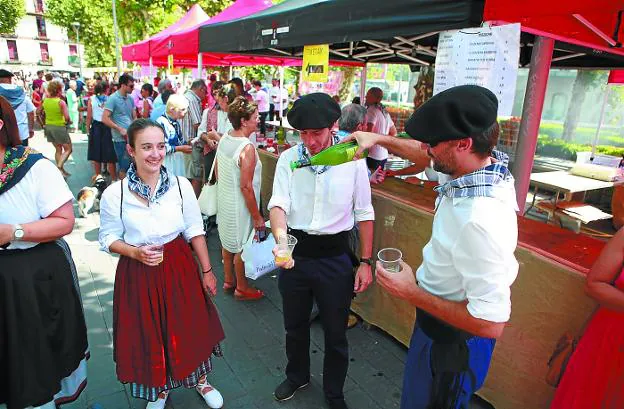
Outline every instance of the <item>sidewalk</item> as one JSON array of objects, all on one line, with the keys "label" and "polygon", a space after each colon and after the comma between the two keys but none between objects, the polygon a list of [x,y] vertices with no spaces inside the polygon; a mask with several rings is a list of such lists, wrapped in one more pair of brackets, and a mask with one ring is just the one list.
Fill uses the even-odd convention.
[{"label": "sidewalk", "polygon": [[[271,392],[283,380],[286,361],[280,297],[275,276],[267,276],[257,281],[256,285],[266,293],[266,298],[257,302],[238,302],[231,296],[219,292],[215,299],[226,335],[223,345],[224,359],[213,359],[214,369],[209,379],[223,393],[226,409],[267,409],[272,408],[295,409],[319,409],[325,407],[322,386],[323,334],[319,321],[313,323],[311,334],[311,355],[312,381],[310,386],[297,394],[296,398],[284,403],[275,402]],[[99,221],[98,213],[94,213],[83,219],[77,218],[74,230],[66,239],[70,245],[78,271],[85,310],[91,355],[88,365],[88,385],[78,401],[62,407],[70,409],[85,409],[98,402],[104,409],[144,409],[145,403],[130,396],[129,389],[117,381],[112,356],[112,308],[114,277],[117,257],[101,252],[97,241]],[[366,330],[359,325],[348,331],[351,356],[349,374],[345,387],[346,400],[352,409],[399,408],[403,366],[406,349],[393,339],[377,330]],[[71,190],[75,193],[90,182],[91,166],[86,160],[86,136],[73,134],[74,151],[66,167],[72,175],[68,180]],[[178,409],[203,409],[207,407],[199,395],[193,390],[178,388],[170,395],[167,407]],[[208,238],[210,256],[221,288],[223,276],[218,236],[215,231]],[[52,158],[53,150],[39,131],[30,144]]]},{"label": "sidewalk", "polygon": [[[226,337],[223,343],[224,358],[213,359],[214,369],[208,379],[223,393],[226,409],[325,409],[322,385],[323,333],[318,321],[313,323],[311,331],[311,384],[290,401],[279,403],[273,399],[272,391],[284,378],[285,356],[281,301],[275,275],[269,275],[257,281],[256,286],[265,292],[266,298],[256,302],[240,302],[220,291],[214,300],[219,310]],[[99,250],[98,239],[99,215],[95,213],[83,219],[77,218],[74,230],[66,239],[70,245],[78,271],[86,318],[91,356],[88,365],[88,386],[77,401],[62,408],[85,409],[96,403],[103,409],[144,409],[146,402],[132,398],[127,387],[117,382],[112,354],[112,309],[114,280],[117,258]],[[366,330],[361,324],[348,331],[351,361],[345,388],[346,401],[351,409],[384,409],[399,408],[406,348],[389,336],[376,329]],[[82,187],[89,184],[92,173],[91,166],[86,160],[86,135],[73,134],[74,152],[66,167],[72,176],[67,180],[74,194]],[[166,408],[185,409],[206,409],[206,405],[196,391],[179,388],[170,395]],[[218,236],[215,231],[207,238],[210,255],[221,288],[223,275]],[[30,145],[53,158],[53,147],[45,141],[41,132],[37,132]]]}]

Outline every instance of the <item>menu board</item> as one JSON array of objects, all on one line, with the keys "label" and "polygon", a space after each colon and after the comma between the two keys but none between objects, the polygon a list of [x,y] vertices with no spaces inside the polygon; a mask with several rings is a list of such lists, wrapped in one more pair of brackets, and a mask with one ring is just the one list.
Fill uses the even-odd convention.
[{"label": "menu board", "polygon": [[435,66],[434,95],[454,86],[470,84],[480,85],[492,91],[497,97],[499,101],[499,116],[510,116],[513,108],[518,70],[520,31],[520,24],[510,24],[502,26],[486,27],[440,32]]}]

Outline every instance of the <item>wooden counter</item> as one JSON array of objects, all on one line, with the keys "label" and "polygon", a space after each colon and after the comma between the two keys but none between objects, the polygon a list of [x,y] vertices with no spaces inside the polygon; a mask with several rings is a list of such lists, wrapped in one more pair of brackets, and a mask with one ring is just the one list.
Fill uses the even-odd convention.
[{"label": "wooden counter", "polygon": [[[584,294],[584,276],[598,256],[604,245],[602,241],[553,226],[518,217],[519,240],[516,256],[520,266],[518,278],[512,287],[512,316],[501,339],[497,343],[489,375],[479,394],[500,409],[547,409],[555,390],[544,382],[548,359],[561,335],[567,331],[578,332],[596,304]],[[436,195],[432,183],[412,183],[390,177],[383,184],[373,188],[373,203],[376,214],[374,241],[374,250],[386,247],[396,247],[402,249],[405,261],[415,268],[422,262],[422,249],[430,239]],[[351,308],[365,320],[387,332],[405,345],[409,344],[415,318],[415,310],[410,304],[391,296],[374,283],[367,291],[354,299]],[[261,152],[261,159],[263,163],[262,198],[265,207],[270,197],[277,155]]]}]

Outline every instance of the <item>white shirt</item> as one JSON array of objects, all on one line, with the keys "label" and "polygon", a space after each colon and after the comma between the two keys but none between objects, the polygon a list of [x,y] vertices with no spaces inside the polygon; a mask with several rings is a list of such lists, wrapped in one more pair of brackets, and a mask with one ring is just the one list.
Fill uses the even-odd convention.
[{"label": "white shirt", "polygon": [[265,90],[259,89],[254,96],[255,100],[258,105],[258,112],[260,113],[269,112],[270,108],[269,96]]},{"label": "white shirt", "polygon": [[[39,159],[17,184],[0,196],[0,224],[25,224],[40,220],[47,217],[56,210],[66,203],[73,200],[73,196],[57,167],[49,159]],[[20,241],[13,241],[7,249],[26,249],[34,246],[39,243]]]},{"label": "white shirt", "polygon": [[[386,111],[385,113],[376,105],[372,105],[367,108],[366,123],[372,123],[373,125],[371,132],[384,135],[388,135],[391,128],[394,124],[390,116]],[[380,145],[374,145],[369,150],[368,157],[378,160],[384,160],[388,158],[388,150]]]},{"label": "white shirt", "polygon": [[281,113],[286,107],[288,103],[288,91],[285,89],[278,86],[274,86],[269,90],[269,94],[271,98],[271,103],[273,103],[275,107],[275,111],[279,111]]},{"label": "white shirt", "polygon": [[515,192],[511,187],[508,194],[503,194],[501,198],[482,197],[462,198],[450,198],[443,196],[440,200],[434,218],[431,238],[423,250],[423,261],[416,274],[420,287],[435,295],[451,301],[459,301],[468,300],[467,310],[473,317],[493,322],[505,322],[509,320],[511,311],[510,287],[518,275],[518,264],[514,255],[517,243],[517,217],[515,211]]},{"label": "white shirt", "polygon": [[105,102],[101,103],[99,101],[96,95],[93,95],[89,98],[91,98],[91,103],[93,121],[94,120],[101,122],[103,117]]},{"label": "white shirt", "polygon": [[334,234],[352,229],[356,222],[374,220],[374,211],[371,201],[371,192],[365,160],[359,160],[328,168],[326,172],[316,175],[309,169],[303,168],[292,171],[289,166],[291,161],[298,159],[298,149],[296,146],[287,150],[279,157],[275,172],[272,196],[268,205],[269,210],[277,206],[286,212],[288,226],[294,229],[303,230],[310,234]]},{"label": "white shirt", "polygon": [[[170,188],[164,195],[148,206],[139,200],[135,194],[129,191],[126,179],[113,183],[104,191],[100,204],[100,220],[99,241],[102,250],[108,252],[112,243],[121,240],[130,245],[137,246],[148,244],[165,244],[173,240],[182,233],[187,241],[194,237],[204,235],[203,222],[198,203],[191,184],[186,178],[177,178],[169,173],[170,183]],[[122,220],[120,216],[120,203],[122,182],[124,190]],[[182,195],[181,199],[177,183],[179,179]],[[182,197],[184,211],[182,212]]]},{"label": "white shirt", "polygon": [[[22,141],[28,139],[29,137],[28,113],[34,112],[35,108],[31,100],[27,95],[24,100],[14,111],[19,132],[20,138]],[[13,84],[0,84],[0,86],[9,89],[14,89],[18,87],[17,85]]]}]

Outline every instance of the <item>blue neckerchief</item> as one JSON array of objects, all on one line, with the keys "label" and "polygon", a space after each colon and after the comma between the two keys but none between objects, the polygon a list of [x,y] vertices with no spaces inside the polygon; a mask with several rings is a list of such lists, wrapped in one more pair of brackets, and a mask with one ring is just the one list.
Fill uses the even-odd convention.
[{"label": "blue neckerchief", "polygon": [[[310,154],[307,148],[303,143],[298,145],[298,160],[305,160],[310,161]],[[311,166],[307,167],[308,170],[317,175],[319,175],[327,171],[331,166],[323,165],[325,166]],[[339,143],[340,139],[337,135],[332,135],[332,145]]]},{"label": "blue neckerchief", "polygon": [[103,105],[107,99],[107,96],[105,95],[96,95],[96,99],[97,99],[100,105]]},{"label": "blue neckerchief", "polygon": [[504,184],[509,184],[513,185],[514,179],[511,173],[507,167],[509,158],[506,154],[495,150],[491,153],[497,162],[460,177],[447,182],[434,188],[440,197],[445,196],[450,198],[473,197],[497,197],[497,188]]},{"label": "blue neckerchief", "polygon": [[136,172],[136,168],[134,163],[131,163],[127,173],[128,185],[129,190],[134,192],[141,197],[145,199],[149,202],[154,202],[165,194],[170,189],[170,180],[165,167],[161,165],[160,174],[160,184],[152,197],[151,192],[151,188],[141,180]]},{"label": "blue neckerchief", "polygon": [[42,154],[30,148],[20,145],[12,148],[7,148],[3,159],[0,163],[0,195],[6,192],[18,183],[27,173],[34,164],[39,160],[45,158]]},{"label": "blue neckerchief", "polygon": [[23,88],[19,87],[11,88],[7,88],[0,85],[0,96],[4,97],[11,105],[14,110],[15,110],[24,102],[25,98],[25,93]]}]

